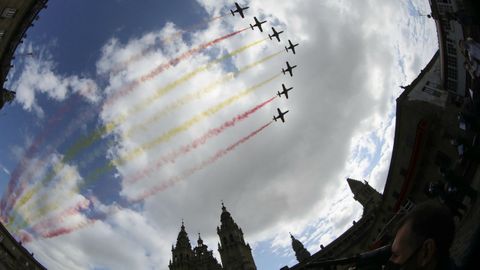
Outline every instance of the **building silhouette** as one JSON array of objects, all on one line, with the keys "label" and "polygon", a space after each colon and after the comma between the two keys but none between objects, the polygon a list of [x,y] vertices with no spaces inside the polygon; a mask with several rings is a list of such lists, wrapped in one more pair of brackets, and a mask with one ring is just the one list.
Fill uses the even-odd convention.
[{"label": "building silhouette", "polygon": [[298,261],[301,262],[302,262],[308,259],[311,255],[301,242],[295,238],[292,234],[290,234],[292,242],[292,247],[295,253],[295,255]]},{"label": "building silhouette", "polygon": [[242,230],[235,222],[230,214],[222,202],[222,211],[220,219],[221,224],[217,229],[217,233],[220,239],[220,243],[218,243],[218,250],[221,257],[222,265],[219,264],[217,260],[213,255],[213,251],[208,250],[208,246],[203,243],[200,234],[197,243],[197,247],[192,249],[183,221],[178,235],[176,244],[172,248],[172,258],[169,263],[169,270],[218,270],[222,269],[229,270],[256,270],[255,263],[252,254],[250,245],[245,242]]}]

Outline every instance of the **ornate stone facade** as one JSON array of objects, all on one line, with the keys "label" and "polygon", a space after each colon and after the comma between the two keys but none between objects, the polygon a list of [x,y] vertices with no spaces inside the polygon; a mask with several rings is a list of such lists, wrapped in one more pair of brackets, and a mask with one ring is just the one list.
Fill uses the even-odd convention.
[{"label": "ornate stone facade", "polygon": [[245,242],[242,230],[235,222],[222,203],[221,225],[217,229],[217,233],[220,239],[220,243],[218,244],[218,248],[223,266],[214,258],[213,253],[203,242],[200,236],[197,242],[198,246],[192,249],[184,224],[182,223],[181,229],[178,235],[176,245],[172,247],[172,259],[169,264],[169,270],[219,270],[223,269],[228,270],[256,270],[255,263],[251,251],[250,245]]}]

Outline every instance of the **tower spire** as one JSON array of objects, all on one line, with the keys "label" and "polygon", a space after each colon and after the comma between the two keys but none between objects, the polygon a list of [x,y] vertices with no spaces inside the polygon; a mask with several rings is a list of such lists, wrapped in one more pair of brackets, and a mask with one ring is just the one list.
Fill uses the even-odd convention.
[{"label": "tower spire", "polygon": [[291,238],[292,242],[292,247],[295,253],[296,259],[297,257],[298,262],[302,262],[309,258],[311,255],[309,252],[299,240],[298,240],[290,233]]},{"label": "tower spire", "polygon": [[172,255],[173,259],[169,265],[169,269],[171,270],[184,269],[183,266],[192,264],[192,259],[194,258],[194,254],[186,231],[183,219],[182,218],[182,222],[181,226],[180,231],[177,237],[176,245],[172,247]]},{"label": "tower spire", "polygon": [[354,199],[361,203],[364,208],[364,213],[372,210],[381,202],[382,196],[379,192],[369,185],[367,181],[362,182],[358,180],[347,178],[347,182],[351,190],[354,195]]},{"label": "tower spire", "polygon": [[251,248],[248,243],[245,243],[242,230],[235,222],[222,201],[222,211],[220,219],[221,223],[220,227],[217,227],[217,234],[219,235],[220,239],[218,250],[221,256],[223,267],[226,269],[243,269],[256,270],[255,263],[251,252]]}]

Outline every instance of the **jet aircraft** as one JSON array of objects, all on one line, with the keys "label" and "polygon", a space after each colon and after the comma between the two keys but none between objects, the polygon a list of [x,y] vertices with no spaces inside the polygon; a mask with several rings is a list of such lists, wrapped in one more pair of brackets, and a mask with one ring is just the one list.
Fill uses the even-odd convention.
[{"label": "jet aircraft", "polygon": [[233,16],[235,16],[235,13],[239,13],[242,18],[244,18],[244,13],[243,11],[249,8],[248,6],[244,7],[242,7],[236,2],[235,1],[236,10],[230,10]]},{"label": "jet aircraft", "polygon": [[277,92],[278,97],[281,97],[282,93],[286,98],[287,100],[288,98],[288,91],[292,90],[293,88],[294,87],[286,88],[284,84],[282,84],[283,91],[282,92],[278,91]]},{"label": "jet aircraft", "polygon": [[263,32],[262,26],[261,26],[262,24],[267,22],[266,20],[261,22],[259,21],[258,20],[256,17],[254,17],[255,23],[254,25],[250,24],[251,29],[254,30],[254,27],[258,27],[261,32]]},{"label": "jet aircraft", "polygon": [[289,112],[288,110],[284,112],[283,112],[278,108],[277,107],[278,116],[273,116],[273,120],[276,121],[279,119],[282,120],[283,124],[285,122],[284,115],[288,113]]},{"label": "jet aircraft", "polygon": [[292,43],[291,40],[288,40],[289,44],[288,48],[286,45],[285,48],[288,53],[289,49],[293,52],[294,55],[295,53],[295,47],[299,45],[299,43],[295,44]]},{"label": "jet aircraft", "polygon": [[283,31],[277,32],[274,27],[272,27],[273,33],[271,36],[269,33],[269,38],[272,40],[273,37],[275,37],[279,43],[280,41],[279,35],[285,31]]},{"label": "jet aircraft", "polygon": [[292,70],[296,67],[297,67],[297,65],[291,66],[290,65],[288,61],[286,62],[287,68],[285,69],[282,68],[282,71],[285,76],[286,72],[287,72],[291,75],[289,76],[293,76]]}]

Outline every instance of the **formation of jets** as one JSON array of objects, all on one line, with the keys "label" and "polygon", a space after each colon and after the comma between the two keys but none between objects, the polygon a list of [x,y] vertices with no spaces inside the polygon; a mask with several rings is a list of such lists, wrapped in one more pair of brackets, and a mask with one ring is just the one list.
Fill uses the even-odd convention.
[{"label": "formation of jets", "polygon": [[[234,17],[237,12],[243,19],[245,15],[244,11],[249,8],[248,6],[242,7],[235,1],[235,9],[230,11]],[[284,31],[278,31],[272,26],[272,34],[267,34],[272,41],[274,37],[279,43],[281,41],[280,36]],[[262,25],[268,21],[259,21],[254,15],[254,24],[250,24],[251,29],[254,30],[256,26],[262,33],[263,31]],[[288,92],[294,88],[292,87],[288,88],[282,83],[282,91],[277,91],[277,96],[281,97],[283,94],[287,100],[288,98]],[[278,108],[277,109],[278,115],[272,117],[274,121],[280,120],[285,123],[284,115],[288,113],[289,109],[283,112]],[[294,54],[296,54],[295,48],[300,44],[298,43],[294,44],[290,39],[288,41],[289,45],[284,47],[287,53],[290,51]],[[286,65],[288,67],[282,69],[283,74],[285,75],[288,73],[292,78],[293,74],[292,70],[298,66],[296,65],[291,66],[287,60]]]}]

